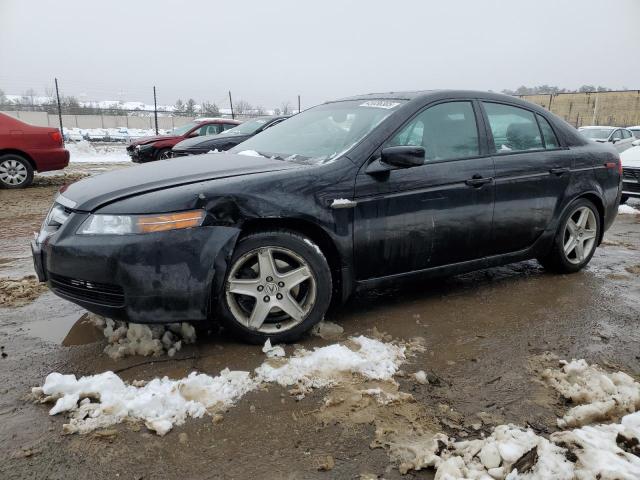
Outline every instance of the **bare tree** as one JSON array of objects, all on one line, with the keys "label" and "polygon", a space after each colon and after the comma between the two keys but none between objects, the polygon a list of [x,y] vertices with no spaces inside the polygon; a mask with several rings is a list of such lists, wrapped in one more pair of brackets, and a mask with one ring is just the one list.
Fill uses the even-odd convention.
[{"label": "bare tree", "polygon": [[289,101],[285,101],[283,102],[282,102],[280,110],[281,110],[282,114],[283,115],[287,115],[291,114],[291,108],[290,103]]},{"label": "bare tree", "polygon": [[185,106],[181,99],[178,99],[174,105],[174,112],[178,114],[181,114],[185,112]]},{"label": "bare tree", "polygon": [[37,96],[37,92],[33,89],[28,89],[27,91],[23,93],[22,98],[22,103],[28,105],[33,106],[35,102],[35,97]]},{"label": "bare tree", "polygon": [[274,115],[278,116],[281,115],[281,110],[279,108],[275,108],[274,111]]},{"label": "bare tree", "polygon": [[190,98],[189,98],[186,103],[184,111],[189,116],[195,116],[195,109],[196,103],[194,99]]},{"label": "bare tree", "polygon": [[252,105],[246,101],[242,99],[241,98],[238,102],[234,102],[234,106],[233,104],[235,114],[240,114],[240,115],[248,113],[253,109]]},{"label": "bare tree", "polygon": [[219,116],[220,114],[219,107],[214,103],[206,101],[204,101],[201,107],[202,113],[207,115],[214,116]]},{"label": "bare tree", "polygon": [[255,113],[258,115],[265,115],[266,113],[266,111],[264,107],[260,105],[259,105],[255,107]]},{"label": "bare tree", "polygon": [[7,103],[7,97],[6,97],[4,92],[1,88],[0,90],[0,104],[3,104]]}]

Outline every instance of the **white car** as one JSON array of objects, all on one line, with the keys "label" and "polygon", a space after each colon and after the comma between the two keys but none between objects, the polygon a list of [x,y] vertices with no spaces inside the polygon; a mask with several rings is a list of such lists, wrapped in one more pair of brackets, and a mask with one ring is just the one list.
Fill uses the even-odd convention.
[{"label": "white car", "polygon": [[623,182],[621,203],[625,203],[630,198],[640,198],[640,145],[636,145],[620,154],[620,157],[622,162],[623,172]]},{"label": "white car", "polygon": [[632,126],[626,128],[633,134],[636,139],[640,140],[640,125],[636,125],[638,126]]},{"label": "white car", "polygon": [[611,143],[618,152],[622,152],[629,148],[631,148],[632,144],[636,139],[629,129],[609,126],[583,126],[578,129],[581,134],[590,140],[602,143]]}]

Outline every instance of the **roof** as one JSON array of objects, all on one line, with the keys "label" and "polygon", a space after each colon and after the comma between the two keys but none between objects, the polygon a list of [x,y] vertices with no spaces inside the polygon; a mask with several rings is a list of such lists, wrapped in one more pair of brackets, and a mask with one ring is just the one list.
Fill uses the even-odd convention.
[{"label": "roof", "polygon": [[221,117],[203,117],[201,118],[197,118],[193,120],[196,122],[236,122],[240,123],[241,122],[232,119]]}]

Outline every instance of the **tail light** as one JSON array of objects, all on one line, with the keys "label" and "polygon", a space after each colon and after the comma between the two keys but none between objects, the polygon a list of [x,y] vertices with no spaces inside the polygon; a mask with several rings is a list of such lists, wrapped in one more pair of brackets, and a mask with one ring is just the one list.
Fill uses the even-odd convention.
[{"label": "tail light", "polygon": [[610,169],[616,169],[620,176],[622,176],[623,172],[623,168],[622,163],[620,159],[618,159],[614,162],[608,162],[604,164],[605,168]]},{"label": "tail light", "polygon": [[53,141],[59,145],[62,145],[62,136],[60,132],[56,130],[57,131],[49,132],[49,135]]}]

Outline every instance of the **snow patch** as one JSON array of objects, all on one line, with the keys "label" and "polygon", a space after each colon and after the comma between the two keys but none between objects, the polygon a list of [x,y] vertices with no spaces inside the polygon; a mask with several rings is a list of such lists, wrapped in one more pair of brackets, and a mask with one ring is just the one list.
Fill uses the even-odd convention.
[{"label": "snow patch", "polygon": [[90,314],[90,318],[96,326],[103,329],[103,333],[109,344],[105,347],[104,352],[111,358],[115,360],[134,355],[151,356],[158,356],[166,352],[171,357],[181,349],[183,345],[195,343],[196,339],[196,332],[194,327],[188,323],[158,324],[136,324],[117,321]]},{"label": "snow patch", "polygon": [[640,214],[640,210],[639,210],[628,205],[624,204],[625,205],[619,205],[618,210],[618,214],[633,214],[635,215]]},{"label": "snow patch", "polygon": [[[268,382],[274,382],[284,386],[297,384],[306,389],[333,385],[341,382],[346,374],[357,374],[369,379],[391,380],[405,358],[404,348],[362,336],[349,339],[348,345],[336,344],[309,351],[303,349],[296,351],[291,358],[271,358],[256,369],[253,375],[249,372],[224,369],[215,377],[194,372],[184,379],[172,380],[166,377],[145,382],[134,382],[128,385],[113,372],[107,372],[78,379],[73,375],[51,374],[47,377],[43,386],[32,388],[32,395],[41,402],[56,402],[49,415],[65,412],[70,413],[70,422],[63,427],[66,433],[85,433],[119,423],[127,419],[142,420],[147,427],[160,435],[164,435],[176,425],[181,425],[187,417],[199,418],[206,414],[213,414],[232,405],[245,394]],[[122,331],[112,325],[108,329],[113,337],[122,339]],[[264,348],[270,352],[283,347],[272,347],[268,341]],[[148,340],[146,332],[143,337]]]},{"label": "snow patch", "polygon": [[244,150],[240,152],[238,152],[238,155],[242,155],[249,156],[265,158],[267,158],[257,152],[253,150]]},{"label": "snow patch", "polygon": [[127,155],[125,147],[121,145],[105,146],[97,147],[85,140],[77,142],[69,142],[65,144],[65,148],[70,152],[70,162],[87,163],[113,163],[130,162],[130,157]]},{"label": "snow patch", "polygon": [[609,420],[640,409],[640,383],[635,382],[630,376],[622,372],[608,373],[596,365],[590,365],[584,360],[574,360],[570,362],[561,362],[562,367],[558,370],[547,369],[543,373],[543,378],[564,397],[576,405],[567,412],[557,423],[560,428],[581,426],[597,421]]},{"label": "snow patch", "polygon": [[284,348],[280,346],[272,346],[270,339],[267,339],[262,349],[263,353],[265,353],[268,358],[285,357],[285,353]]}]

